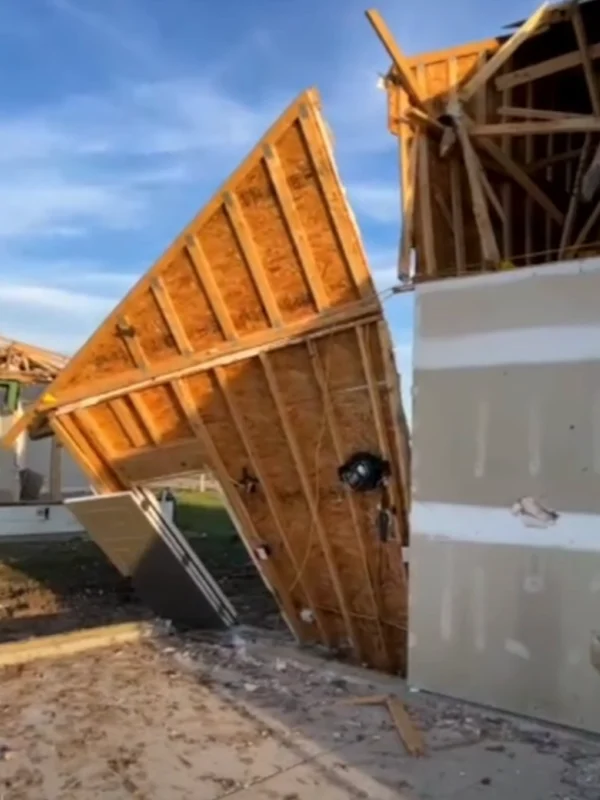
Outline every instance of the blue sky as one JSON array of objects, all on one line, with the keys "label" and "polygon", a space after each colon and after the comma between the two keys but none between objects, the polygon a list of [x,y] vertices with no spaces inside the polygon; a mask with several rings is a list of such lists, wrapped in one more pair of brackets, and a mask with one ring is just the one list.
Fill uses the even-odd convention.
[{"label": "blue sky", "polygon": [[[395,143],[386,130],[385,94],[377,88],[377,76],[389,67],[387,56],[364,18],[365,0],[88,0],[3,0],[0,15],[0,72],[4,76],[0,104],[0,333],[68,353],[74,353],[119,299],[189,221],[295,95],[313,84],[321,91],[326,116],[334,132],[337,159],[359,222],[378,285],[385,288],[394,282],[399,226],[398,170]],[[536,3],[529,0],[379,0],[378,7],[408,53],[448,46],[498,33],[502,25],[530,14]],[[410,297],[395,297],[385,306],[396,339],[399,368],[406,373],[410,367],[412,315]]]}]

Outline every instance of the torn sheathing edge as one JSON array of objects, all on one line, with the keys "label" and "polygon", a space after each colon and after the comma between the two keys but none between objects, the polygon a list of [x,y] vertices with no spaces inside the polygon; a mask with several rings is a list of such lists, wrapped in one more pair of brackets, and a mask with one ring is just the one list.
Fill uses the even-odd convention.
[{"label": "torn sheathing edge", "polygon": [[[388,95],[388,128],[399,140],[402,195],[403,236],[399,261],[399,275],[402,281],[412,276],[412,254],[416,251],[416,282],[561,260],[600,249],[593,241],[600,219],[600,200],[585,208],[600,187],[600,148],[592,139],[600,130],[600,92],[593,62],[600,57],[598,0],[581,3],[543,4],[511,35],[406,58],[377,11],[366,13],[393,63],[384,80]],[[566,53],[560,42],[575,39],[576,46]],[[553,106],[548,108],[548,93],[555,83]],[[565,25],[565,37],[555,35],[556,26]],[[519,100],[513,100],[513,86],[521,93]],[[545,161],[555,165],[547,171]],[[516,146],[525,141],[525,150]]]}]

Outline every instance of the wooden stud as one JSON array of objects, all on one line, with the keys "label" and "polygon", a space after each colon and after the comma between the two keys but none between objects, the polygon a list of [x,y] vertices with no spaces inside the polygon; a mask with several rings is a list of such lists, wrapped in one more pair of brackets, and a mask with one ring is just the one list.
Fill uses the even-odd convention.
[{"label": "wooden stud", "polygon": [[437,270],[434,235],[433,230],[433,217],[431,199],[431,192],[429,168],[428,138],[424,136],[418,139],[418,159],[417,163],[418,177],[418,204],[421,233],[423,238],[422,246],[425,258],[425,273],[431,277],[437,274]]},{"label": "wooden stud", "polygon": [[400,255],[400,274],[406,276],[410,275],[411,261],[411,255],[414,242],[415,212],[415,190],[416,186],[419,146],[419,134],[414,135],[410,148],[410,157],[406,177],[406,186],[402,194],[402,229]]},{"label": "wooden stud", "polygon": [[[309,157],[317,179],[321,193],[329,209],[332,225],[341,251],[359,297],[366,298],[371,297],[374,293],[372,278],[360,245],[360,233],[351,209],[348,204],[343,186],[336,167],[328,136],[321,118],[314,107],[307,104],[300,107],[299,121],[303,137],[308,147]],[[348,210],[346,215],[339,215],[340,208]]]},{"label": "wooden stud", "polygon": [[[369,388],[369,394],[375,429],[378,442],[382,457],[386,460],[391,461],[391,453],[385,421],[381,405],[381,396],[376,383],[376,379],[365,333],[365,329],[361,326],[357,326],[356,333],[362,366]],[[390,483],[390,493],[393,505],[397,509],[394,518],[394,525],[396,532],[397,542],[402,543],[402,531],[400,525],[400,516],[406,514],[405,498],[400,495],[393,479]]]},{"label": "wooden stud", "polygon": [[484,263],[499,264],[500,256],[485,197],[482,179],[483,169],[472,145],[464,123],[460,116],[455,116],[455,126],[462,149],[473,205],[473,212],[480,239],[482,256]]},{"label": "wooden stud", "polygon": [[[572,149],[565,152],[554,153],[550,147],[550,151],[546,157],[537,160],[528,165],[526,169],[527,173],[530,174],[536,173],[549,167],[569,160],[573,160],[577,158],[581,155],[581,148]],[[553,136],[551,133],[548,138],[553,142]]]},{"label": "wooden stud", "polygon": [[[397,370],[393,352],[393,347],[386,322],[382,320],[377,323],[377,329],[383,360],[387,391],[391,417],[397,424],[394,425],[394,442],[397,458],[403,495],[403,507],[408,515],[410,501],[410,470],[411,454],[409,429],[404,410],[399,383],[402,379]],[[409,541],[409,528],[407,523],[406,528],[406,536],[402,537],[405,544]]]},{"label": "wooden stud", "polygon": [[[533,225],[533,208],[531,195],[526,192],[525,201],[525,250],[526,264],[531,264],[533,247],[532,243]],[[533,159],[533,150],[534,144],[532,136],[525,136],[525,169]],[[534,85],[532,82],[526,85],[526,104],[528,109],[533,106],[533,89]]]},{"label": "wooden stud", "polygon": [[498,217],[503,224],[506,222],[506,219],[502,205],[493,188],[490,183],[485,170],[481,167],[480,177],[485,194],[489,202],[496,212]]},{"label": "wooden stud", "polygon": [[288,181],[275,146],[270,144],[265,144],[263,148],[267,170],[283,214],[288,232],[292,240],[307,283],[309,287],[317,311],[322,311],[330,305],[324,285],[307,238],[290,189]]},{"label": "wooden stud", "polygon": [[[279,537],[290,560],[296,571],[296,580],[302,591],[307,601],[307,605],[313,613],[316,622],[324,641],[330,646],[333,644],[323,615],[318,612],[314,598],[305,578],[300,573],[300,567],[290,543],[282,518],[278,500],[271,488],[270,482],[265,476],[261,465],[248,436],[242,417],[227,387],[227,377],[223,368],[215,368],[214,375],[237,433],[249,459],[254,474],[258,480],[266,501]],[[303,626],[287,588],[278,580],[278,591],[280,595],[282,604],[285,609],[298,637],[301,641],[305,638]]]},{"label": "wooden stud", "polygon": [[[363,568],[363,573],[373,608],[374,620],[377,630],[387,661],[389,670],[393,667],[394,660],[381,621],[383,614],[370,573],[367,553],[364,542],[356,502],[351,490],[346,487],[346,496],[359,553]],[[320,391],[322,406],[338,463],[342,464],[345,459],[343,442],[336,421],[335,411],[327,382],[327,376],[320,359],[317,347],[314,342],[308,342],[308,349],[315,378]]]},{"label": "wooden stud", "polygon": [[409,63],[382,17],[378,11],[374,9],[370,9],[365,12],[367,18],[391,59],[397,72],[397,77],[402,87],[407,93],[410,100],[414,105],[420,108],[424,109],[424,101],[421,92],[414,79]]},{"label": "wooden stud", "polygon": [[536,202],[545,209],[555,222],[561,225],[564,220],[564,216],[545,193],[529,176],[524,169],[513,160],[510,156],[491,140],[484,138],[478,141],[478,146],[484,150],[503,168],[506,173],[528,193],[529,193]]},{"label": "wooden stud", "polygon": [[129,391],[125,390],[119,394],[126,395],[130,401],[142,423],[150,441],[155,445],[160,444],[160,433],[146,404],[142,398],[135,393],[133,386]]},{"label": "wooden stud", "polygon": [[92,486],[101,494],[117,491],[121,491],[124,487],[110,467],[104,460],[92,447],[70,416],[64,416],[60,418],[53,416],[49,422],[50,426],[74,460],[86,474]]},{"label": "wooden stud", "polygon": [[407,751],[410,755],[419,757],[426,755],[426,748],[425,741],[421,732],[416,727],[412,721],[404,705],[398,698],[392,697],[388,697],[387,702],[388,709],[398,733]]},{"label": "wooden stud", "polygon": [[579,6],[574,3],[571,10],[571,21],[574,29],[579,50],[581,57],[581,61],[587,85],[593,112],[596,117],[600,117],[600,96],[598,90],[597,80],[593,68],[591,55],[584,24]]},{"label": "wooden stud", "polygon": [[493,77],[513,54],[532,33],[536,30],[543,20],[548,8],[548,3],[543,3],[531,16],[494,54],[468,81],[462,88],[460,92],[460,98],[464,104]]},{"label": "wooden stud", "polygon": [[568,245],[571,240],[572,232],[575,220],[579,202],[580,191],[587,157],[591,146],[591,137],[588,133],[585,138],[573,184],[566,217],[561,234],[558,256],[559,260],[564,258]]},{"label": "wooden stud", "polygon": [[575,256],[580,249],[582,248],[595,224],[600,220],[600,202],[599,200],[593,211],[587,218],[572,246],[567,249],[567,256],[570,257]]},{"label": "wooden stud", "polygon": [[156,302],[161,312],[170,334],[178,350],[183,354],[191,354],[193,349],[182,323],[163,281],[160,277],[156,277],[151,280],[150,288]]},{"label": "wooden stud", "polygon": [[137,332],[130,322],[127,316],[123,315],[119,317],[117,324],[117,331],[125,345],[133,365],[144,372],[148,363],[142,348]]},{"label": "wooden stud", "polygon": [[[551,58],[533,65],[505,74],[497,78],[495,82],[496,88],[500,90],[511,89],[522,84],[550,76],[562,71],[582,65],[582,52],[578,50],[566,54]],[[600,58],[600,42],[589,47],[589,56],[592,60]]]},{"label": "wooden stud", "polygon": [[51,438],[51,443],[49,473],[50,495],[52,502],[60,502],[62,499],[62,453],[63,449],[61,443],[55,434]]},{"label": "wooden stud", "polygon": [[283,325],[283,319],[275,296],[266,274],[258,251],[237,196],[234,192],[228,191],[223,194],[224,205],[245,261],[252,276],[253,281],[271,326],[278,328]]},{"label": "wooden stud", "polygon": [[571,116],[562,119],[516,122],[510,122],[486,124],[473,124],[470,128],[471,135],[475,137],[519,136],[536,135],[547,135],[551,133],[589,133],[600,132],[600,119],[592,116]]},{"label": "wooden stud", "polygon": [[308,506],[334,588],[336,596],[349,638],[357,658],[362,661],[363,655],[357,630],[351,618],[343,587],[327,535],[322,525],[317,506],[303,460],[302,453],[280,392],[275,372],[268,357],[265,353],[260,353],[259,357],[269,388],[273,400],[293,459],[304,496]]},{"label": "wooden stud", "polygon": [[464,224],[462,198],[461,179],[460,166],[457,160],[453,159],[450,163],[451,198],[452,216],[452,225],[454,240],[454,250],[457,273],[460,274],[464,273],[466,269],[466,256],[464,234]]},{"label": "wooden stud", "polygon": [[191,234],[186,237],[185,252],[200,284],[208,300],[209,305],[225,338],[231,340],[237,340],[237,333],[228,309],[204,251],[197,237]]},{"label": "wooden stud", "polygon": [[140,448],[146,446],[147,442],[138,426],[135,424],[133,412],[128,406],[127,402],[123,397],[119,397],[109,402],[109,406],[114,415],[130,441],[133,448]]},{"label": "wooden stud", "polygon": [[[560,111],[544,109],[531,108],[507,106],[503,105],[498,108],[497,112],[499,116],[506,117],[522,118],[529,120],[559,120],[579,118],[588,120],[594,118],[588,114],[576,114],[573,112]],[[533,83],[528,85],[532,87]]]}]

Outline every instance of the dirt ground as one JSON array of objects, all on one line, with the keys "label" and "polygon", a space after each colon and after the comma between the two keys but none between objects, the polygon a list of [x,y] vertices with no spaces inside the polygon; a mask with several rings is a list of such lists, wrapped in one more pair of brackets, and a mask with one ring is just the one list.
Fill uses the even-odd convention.
[{"label": "dirt ground", "polygon": [[[316,790],[321,800],[441,800],[447,798],[501,800],[597,800],[600,796],[600,742],[585,737],[422,694],[406,694],[402,682],[365,670],[348,667],[294,647],[284,636],[244,629],[211,640],[162,634],[158,640],[104,650],[68,659],[9,668],[0,673],[0,796],[6,800],[164,800],[314,800]],[[413,717],[426,733],[429,754],[422,759],[408,756],[385,708],[346,705],[348,697],[393,692],[403,695]]]},{"label": "dirt ground", "polygon": [[[130,587],[91,541],[81,539],[49,540],[45,537],[28,541],[0,542],[0,642],[122,621],[149,618],[149,612],[135,596]],[[234,605],[243,624],[259,624],[265,628],[281,630],[285,627],[276,605],[267,591],[227,515],[218,495],[211,493],[186,492],[178,498],[176,521],[192,546]]]}]

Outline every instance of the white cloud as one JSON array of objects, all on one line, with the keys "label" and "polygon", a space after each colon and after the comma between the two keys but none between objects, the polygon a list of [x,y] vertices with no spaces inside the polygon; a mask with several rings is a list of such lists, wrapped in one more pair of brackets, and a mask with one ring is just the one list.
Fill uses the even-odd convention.
[{"label": "white cloud", "polygon": [[4,170],[0,178],[0,241],[34,235],[75,235],[82,227],[99,226],[116,229],[126,229],[136,224],[144,207],[142,199],[132,188],[72,178],[57,171],[31,170],[23,172],[11,168]]},{"label": "white cloud", "polygon": [[361,216],[380,223],[398,225],[400,220],[400,194],[398,182],[392,183],[384,183],[372,181],[351,182],[347,187],[349,197],[357,212]]}]

